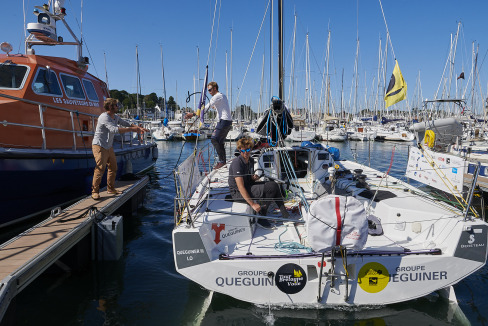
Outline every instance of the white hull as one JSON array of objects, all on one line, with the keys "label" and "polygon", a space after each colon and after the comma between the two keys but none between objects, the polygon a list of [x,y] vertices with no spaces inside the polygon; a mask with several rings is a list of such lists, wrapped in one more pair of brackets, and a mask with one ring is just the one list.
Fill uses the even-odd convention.
[{"label": "white hull", "polygon": [[[324,249],[324,262],[320,251],[310,251],[313,245],[307,226],[307,219],[303,220],[295,210],[290,220],[277,223],[273,229],[264,229],[254,224],[253,212],[249,205],[225,200],[229,192],[227,182],[228,168],[225,166],[203,178],[189,201],[193,222],[190,226],[182,221],[187,218],[186,212],[178,217],[180,222],[173,231],[175,265],[178,272],[206,288],[251,303],[289,306],[382,305],[411,300],[453,285],[485,265],[488,239],[488,224],[478,219],[464,220],[462,213],[445,204],[427,199],[421,191],[393,177],[381,178],[383,174],[375,170],[350,161],[333,161],[326,151],[313,148],[290,155],[299,166],[305,162],[314,162],[307,169],[306,175],[298,175],[298,182],[310,204],[317,200],[317,196],[329,188],[330,180],[321,185],[314,180],[327,180],[327,166],[338,164],[342,173],[336,181],[336,192],[347,198],[356,198],[366,209],[368,219],[377,217],[384,233],[380,235],[350,233],[353,238],[367,236],[363,248],[342,252]],[[371,188],[358,187],[359,182],[348,172],[358,170]],[[264,164],[262,159],[256,165],[263,167],[267,175],[276,175],[276,167]],[[296,249],[293,253],[289,248],[277,249],[278,244],[293,244]],[[287,208],[298,206],[290,195]],[[279,218],[279,213],[268,212],[268,216]],[[304,206],[300,206],[302,215],[307,216]],[[279,155],[268,151],[263,155]],[[335,263],[330,256],[335,253]],[[374,195],[377,201],[370,201]]]},{"label": "white hull", "polygon": [[242,138],[242,131],[238,130],[230,130],[226,137],[226,141],[235,141],[241,138]]},{"label": "white hull", "polygon": [[343,142],[347,140],[347,134],[345,133],[334,133],[330,132],[328,133],[327,132],[319,134],[319,138],[323,141],[324,141]]},{"label": "white hull", "polygon": [[305,130],[301,130],[297,131],[298,130],[292,130],[292,132],[287,136],[285,140],[289,142],[296,142],[311,141],[315,139],[316,135],[316,133],[312,131]]}]

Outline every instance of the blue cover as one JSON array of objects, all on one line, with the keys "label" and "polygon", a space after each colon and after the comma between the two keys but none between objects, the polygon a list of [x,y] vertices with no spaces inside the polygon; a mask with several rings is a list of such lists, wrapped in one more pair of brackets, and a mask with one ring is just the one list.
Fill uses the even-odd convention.
[{"label": "blue cover", "polygon": [[339,160],[340,158],[340,150],[338,148],[332,147],[328,147],[327,149],[332,156],[334,160]]},{"label": "blue cover", "polygon": [[305,148],[311,148],[324,149],[324,148],[321,144],[315,143],[310,142],[312,141],[303,141],[300,146],[300,147]]}]

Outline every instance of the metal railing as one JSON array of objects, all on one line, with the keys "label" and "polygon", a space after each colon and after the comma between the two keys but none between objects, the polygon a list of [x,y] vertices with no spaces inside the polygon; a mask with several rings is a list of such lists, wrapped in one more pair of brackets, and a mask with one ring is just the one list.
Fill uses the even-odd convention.
[{"label": "metal railing", "polygon": [[[0,121],[0,125],[5,127],[10,126],[24,127],[28,128],[39,129],[41,130],[42,144],[41,149],[48,149],[48,146],[46,138],[46,131],[50,131],[63,132],[71,134],[73,139],[72,149],[77,150],[78,148],[76,138],[79,137],[93,137],[96,126],[96,120],[98,119],[98,115],[77,111],[79,110],[72,110],[54,105],[26,99],[0,93],[0,97],[6,98],[23,102],[38,107],[38,109],[40,120],[40,125],[34,125],[11,122],[6,120]],[[71,124],[71,129],[63,129],[50,127],[46,127],[44,115],[47,109],[52,109],[58,111],[66,112],[70,116]],[[133,132],[130,132],[130,140],[126,142],[124,140],[124,136],[122,135],[121,147],[123,148],[126,143],[130,146],[137,145],[146,144],[146,137],[143,135],[135,140]],[[88,117],[89,120],[92,126],[92,131],[83,130],[80,121],[80,116]],[[75,116],[78,123],[79,130],[75,128]],[[86,147],[85,143],[82,147]]]}]

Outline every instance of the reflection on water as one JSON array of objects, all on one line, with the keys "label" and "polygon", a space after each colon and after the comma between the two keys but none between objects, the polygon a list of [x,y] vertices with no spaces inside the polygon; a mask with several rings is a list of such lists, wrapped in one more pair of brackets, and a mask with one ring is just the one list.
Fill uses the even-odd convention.
[{"label": "reflection on water", "polygon": [[[189,143],[182,149],[182,142],[160,142],[158,146],[160,155],[154,170],[149,173],[151,178],[146,197],[145,206],[134,216],[124,219],[124,251],[122,259],[117,262],[94,262],[82,270],[67,273],[55,268],[56,273],[44,274],[19,294],[9,313],[13,325],[364,325],[368,326],[385,325],[459,325],[467,323],[449,309],[449,303],[435,294],[405,303],[379,307],[357,308],[330,308],[296,309],[257,306],[216,293],[211,296],[208,291],[176,273],[173,260],[172,245],[174,183],[171,173],[177,162],[181,151],[180,163],[193,151],[193,144]],[[342,158],[355,160],[385,172],[391,167],[390,174],[400,178],[404,173],[408,156],[408,143],[352,142],[329,144],[340,149]],[[473,326],[487,324],[488,310],[488,271],[486,265],[482,270],[462,281],[455,288],[460,306]]]}]

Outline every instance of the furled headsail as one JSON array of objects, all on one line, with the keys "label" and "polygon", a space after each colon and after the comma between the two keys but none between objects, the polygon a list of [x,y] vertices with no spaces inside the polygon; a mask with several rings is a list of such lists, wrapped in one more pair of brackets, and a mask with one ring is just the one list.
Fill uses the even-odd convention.
[{"label": "furled headsail", "polygon": [[275,144],[279,139],[284,140],[286,136],[290,134],[293,128],[293,119],[288,110],[281,99],[275,96],[273,96],[271,100],[272,102],[271,107],[264,112],[263,118],[259,124],[256,132],[266,138],[270,144]]}]

